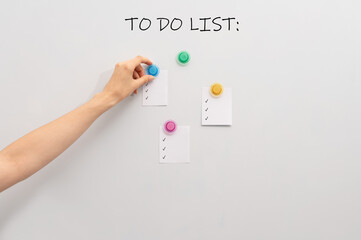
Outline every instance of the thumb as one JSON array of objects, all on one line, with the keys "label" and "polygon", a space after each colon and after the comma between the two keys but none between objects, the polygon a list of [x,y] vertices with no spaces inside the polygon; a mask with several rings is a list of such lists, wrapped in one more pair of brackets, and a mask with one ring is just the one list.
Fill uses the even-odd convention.
[{"label": "thumb", "polygon": [[150,81],[154,80],[155,78],[154,76],[150,75],[145,75],[139,78],[134,81],[135,83],[135,87],[136,89],[149,82]]}]

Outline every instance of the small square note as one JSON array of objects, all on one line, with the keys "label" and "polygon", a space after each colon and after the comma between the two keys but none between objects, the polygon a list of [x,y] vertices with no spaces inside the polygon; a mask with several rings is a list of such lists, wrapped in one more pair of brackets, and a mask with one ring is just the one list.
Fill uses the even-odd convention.
[{"label": "small square note", "polygon": [[168,71],[166,70],[160,70],[159,74],[153,81],[149,82],[143,86],[143,106],[164,106],[168,104]]},{"label": "small square note", "polygon": [[176,131],[171,134],[166,133],[163,126],[160,126],[159,133],[159,163],[190,163],[190,126],[178,126]]},{"label": "small square note", "polygon": [[225,88],[220,96],[216,97],[211,95],[209,87],[202,87],[202,125],[232,125],[232,88]]}]

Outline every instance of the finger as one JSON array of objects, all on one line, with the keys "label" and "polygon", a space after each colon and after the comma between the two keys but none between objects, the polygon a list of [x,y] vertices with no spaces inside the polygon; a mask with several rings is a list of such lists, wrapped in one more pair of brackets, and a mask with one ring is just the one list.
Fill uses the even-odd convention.
[{"label": "finger", "polygon": [[133,77],[134,79],[138,79],[140,77],[137,71],[134,71],[133,73]]},{"label": "finger", "polygon": [[145,75],[145,72],[142,66],[140,65],[138,65],[135,69],[135,70],[139,75],[139,77],[141,77]]},{"label": "finger", "polygon": [[[135,70],[133,73],[133,78],[135,79],[139,79],[140,76],[139,75]],[[139,93],[138,92],[138,90],[136,89],[132,92],[135,94]]]},{"label": "finger", "polygon": [[141,77],[135,81],[134,80],[135,84],[135,87],[136,89],[149,82],[150,81],[154,80],[155,78],[154,76],[148,75],[143,75],[145,76]]},{"label": "finger", "polygon": [[129,61],[129,62],[132,66],[134,69],[139,65],[142,63],[149,65],[153,64],[152,63],[149,59],[142,56],[138,56],[130,60]]}]

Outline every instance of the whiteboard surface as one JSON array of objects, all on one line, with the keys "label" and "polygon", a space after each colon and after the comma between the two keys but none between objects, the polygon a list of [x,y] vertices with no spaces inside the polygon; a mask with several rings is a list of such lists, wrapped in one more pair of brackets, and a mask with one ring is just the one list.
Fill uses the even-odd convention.
[{"label": "whiteboard surface", "polygon": [[[8,240],[71,239],[159,239],[248,239],[361,239],[361,173],[361,110],[361,47],[361,2],[349,0],[339,1],[312,0],[298,1],[277,0],[267,1],[108,1],[4,1],[0,3],[0,64],[1,148],[28,132],[82,104],[103,88],[116,62],[128,59],[140,54],[148,57],[161,68],[169,71],[168,107],[143,107],[141,94],[127,99],[99,118],[77,142],[56,160],[29,179],[0,194],[0,239]],[[132,32],[124,19],[133,16],[155,18],[164,16],[180,18],[218,16],[235,16],[239,21],[239,31],[195,32],[183,29],[176,32],[153,29]],[[217,81],[233,89],[233,123],[231,127],[201,127],[201,88]],[[158,132],[160,124],[169,119],[174,119],[181,125],[189,125],[191,130],[190,164],[158,164]],[[188,66],[181,67],[175,62],[176,52],[186,50],[192,55]]]}]

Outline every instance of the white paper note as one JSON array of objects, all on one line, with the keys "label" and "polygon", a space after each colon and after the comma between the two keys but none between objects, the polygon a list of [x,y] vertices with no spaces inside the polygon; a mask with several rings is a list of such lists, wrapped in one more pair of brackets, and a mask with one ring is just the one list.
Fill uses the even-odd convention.
[{"label": "white paper note", "polygon": [[153,81],[149,82],[143,86],[143,106],[164,106],[168,104],[168,71],[166,70],[160,70],[159,74]]},{"label": "white paper note", "polygon": [[232,125],[232,88],[224,88],[223,93],[218,97],[213,97],[210,93],[209,87],[202,87],[202,125]]},{"label": "white paper note", "polygon": [[165,133],[163,126],[160,126],[159,135],[159,163],[190,163],[190,126],[178,126],[175,132],[171,134]]}]

